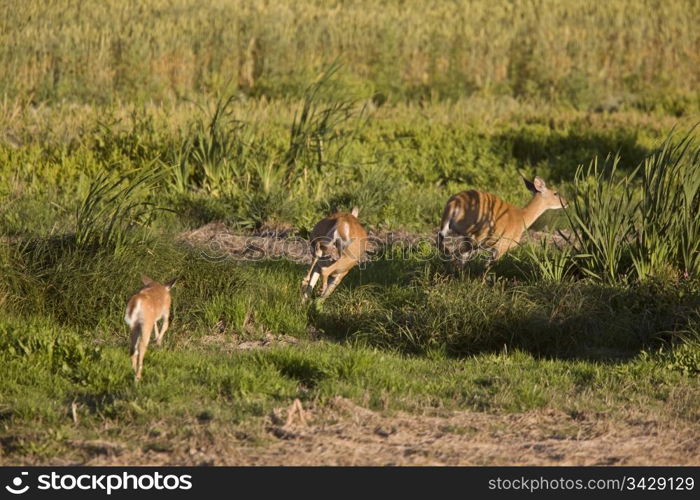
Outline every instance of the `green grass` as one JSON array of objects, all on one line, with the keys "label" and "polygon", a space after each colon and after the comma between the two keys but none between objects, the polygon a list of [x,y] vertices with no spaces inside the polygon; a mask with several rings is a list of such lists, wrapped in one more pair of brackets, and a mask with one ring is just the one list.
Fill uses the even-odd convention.
[{"label": "green grass", "polygon": [[[583,411],[619,415],[642,409],[648,414],[697,421],[697,397],[680,398],[678,393],[697,394],[700,365],[697,344],[697,289],[692,287],[602,287],[593,283],[539,284],[517,268],[515,258],[500,264],[502,277],[494,283],[445,274],[440,263],[415,259],[399,261],[383,258],[352,274],[323,307],[300,308],[298,286],[305,268],[288,262],[210,262],[197,252],[157,238],[148,245],[123,252],[88,254],[65,243],[43,249],[51,255],[51,262],[6,260],[6,269],[14,269],[14,278],[3,280],[3,318],[0,322],[0,362],[5,366],[0,405],[3,452],[9,461],[79,455],[71,443],[104,438],[128,449],[176,449],[206,426],[263,446],[268,438],[259,421],[271,411],[300,398],[305,404],[324,405],[339,395],[378,411],[428,412],[457,410],[516,412],[553,407],[573,415]],[[173,291],[173,320],[163,348],[152,347],[147,354],[143,382],[135,385],[127,353],[127,329],[121,320],[127,296],[138,286],[138,273],[143,270],[163,279],[175,274],[182,277]],[[246,352],[230,350],[236,342],[269,336],[296,335],[300,344]],[[322,341],[309,342],[308,327],[321,331]],[[23,253],[10,253],[8,259],[23,258]]]},{"label": "green grass", "polygon": [[69,327],[97,329],[102,339],[110,342],[123,335],[122,314],[127,297],[140,286],[139,274],[147,274],[161,281],[179,276],[174,311],[178,323],[169,336],[200,336],[217,326],[241,337],[259,338],[268,332],[305,338],[310,325],[338,339],[350,339],[404,353],[423,354],[436,349],[455,356],[498,351],[505,345],[543,356],[595,358],[598,351],[605,350],[624,356],[663,342],[674,342],[679,334],[698,332],[697,318],[689,313],[700,308],[697,282],[606,285],[587,280],[540,281],[537,275],[523,268],[531,258],[525,249],[505,258],[495,269],[494,279],[483,282],[478,275],[453,275],[441,261],[393,249],[350,275],[331,300],[319,308],[300,308],[300,282],[306,269],[301,265],[285,261],[238,262],[226,259],[212,259],[199,250],[185,248],[165,238],[152,238],[115,254],[108,250],[85,249],[69,238],[10,243],[0,263],[4,278],[0,285],[4,309],[21,317],[41,314]]},{"label": "green grass", "polygon": [[[170,347],[149,350],[142,384],[134,384],[124,342],[95,347],[81,330],[56,326],[44,318],[3,319],[1,324],[3,365],[2,440],[5,456],[44,458],[69,453],[74,440],[99,438],[146,450],[154,446],[173,448],[204,425],[239,430],[248,442],[265,443],[264,433],[254,423],[258,418],[299,398],[305,403],[324,404],[341,395],[375,410],[426,412],[464,410],[499,412],[519,412],[549,407],[573,414],[582,411],[620,415],[643,408],[650,414],[662,414],[695,422],[698,417],[697,398],[678,398],[678,390],[698,395],[697,380],[663,363],[660,355],[642,356],[623,363],[540,359],[519,350],[457,359],[434,353],[427,357],[407,357],[392,351],[324,342],[229,355],[207,349],[174,349]],[[138,435],[138,444],[126,444]],[[73,404],[79,420],[73,421]]]},{"label": "green grass", "polygon": [[[700,308],[696,228],[698,154],[691,138],[663,143],[673,128],[690,130],[698,104],[692,90],[699,66],[686,56],[695,39],[685,1],[665,2],[659,22],[655,6],[619,0],[588,17],[571,1],[536,14],[532,5],[474,2],[469,23],[443,22],[465,5],[440,6],[426,18],[388,2],[347,7],[310,24],[308,16],[330,12],[313,2],[255,8],[221,0],[169,25],[162,20],[190,3],[150,4],[134,19],[135,6],[114,12],[116,4],[88,2],[81,12],[52,6],[41,16],[8,11],[0,28],[0,62],[16,70],[0,76],[0,120],[0,364],[0,442],[3,461],[83,459],[73,442],[100,438],[140,449],[171,450],[204,431],[265,445],[264,417],[297,399],[322,407],[339,395],[377,411],[425,413],[448,411],[521,412],[544,408],[615,415],[640,412],[652,419],[699,420]],[[419,248],[392,245],[363,269],[354,269],[325,304],[300,305],[300,284],[306,267],[286,260],[233,261],[213,249],[190,248],[177,238],[182,232],[219,220],[239,231],[280,229],[303,238],[321,215],[359,205],[363,224],[375,233],[410,231],[431,239]],[[536,223],[536,229],[566,228],[578,235],[577,246],[563,250],[552,245],[528,243],[505,256],[482,281],[483,263],[474,262],[458,273],[435,256],[432,240],[445,200],[460,189],[479,188],[522,206],[529,198],[517,172],[540,175],[574,202],[570,214],[549,213]],[[146,356],[143,382],[135,385],[129,361],[124,308],[142,273],[159,280],[180,278],[173,292],[173,316],[163,349],[153,347]],[[319,46],[341,45],[348,22],[363,34],[341,56],[342,65],[325,66],[315,55]],[[289,335],[299,343],[244,352],[235,345]],[[275,38],[275,26],[287,18],[298,30],[299,48]],[[249,29],[233,42],[228,30],[210,30],[210,19]],[[616,172],[579,167],[615,157]],[[617,109],[597,109],[607,95],[625,94]],[[468,58],[457,48],[487,46],[491,55]],[[632,10],[638,21],[616,28],[617,14]],[[502,30],[506,7],[514,9],[515,29]],[[396,29],[397,16],[408,25],[422,21],[417,32]],[[577,34],[581,46],[549,42]],[[367,60],[365,42],[384,49]],[[133,25],[132,38],[124,40],[119,25]],[[107,51],[84,38],[106,40]],[[45,52],[29,51],[41,39]],[[641,60],[654,70],[637,72]],[[674,26],[673,44],[663,37]],[[526,61],[519,47],[532,50]]]},{"label": "green grass", "polygon": [[[80,201],[86,199],[92,183],[107,172],[106,183],[139,175],[159,180],[136,201],[177,211],[176,217],[159,212],[155,228],[196,227],[210,221],[224,219],[244,228],[290,223],[303,232],[312,228],[321,213],[361,206],[363,222],[373,229],[405,229],[424,232],[433,231],[446,198],[467,187],[480,187],[521,206],[529,198],[519,179],[518,170],[539,175],[569,195],[578,165],[617,151],[620,155],[620,171],[632,170],[659,144],[675,122],[666,118],[653,123],[634,113],[614,117],[557,111],[551,107],[537,112],[524,105],[500,112],[486,102],[467,100],[453,106],[436,105],[425,111],[414,107],[382,108],[359,127],[353,119],[325,132],[336,138],[325,142],[323,160],[319,163],[313,140],[306,141],[309,150],[297,151],[298,158],[290,165],[288,157],[298,146],[290,129],[304,103],[235,103],[224,109],[213,99],[209,110],[182,105],[171,108],[91,108],[74,121],[71,109],[58,107],[34,124],[29,113],[8,121],[9,128],[22,144],[18,149],[0,141],[0,192],[14,209],[0,214],[0,228],[4,233],[29,234],[64,233],[74,230]],[[539,222],[540,227],[557,216],[547,215]],[[212,123],[211,113],[221,117]]]},{"label": "green grass", "polygon": [[631,280],[644,281],[655,279],[685,279],[698,276],[700,269],[697,235],[700,231],[697,215],[700,205],[700,148],[696,145],[692,130],[679,138],[671,135],[634,170],[621,174],[618,169],[619,157],[606,162],[600,167],[595,159],[587,169],[580,167],[575,178],[576,191],[567,214],[571,221],[573,250],[567,256],[568,266],[597,279],[612,282]]}]

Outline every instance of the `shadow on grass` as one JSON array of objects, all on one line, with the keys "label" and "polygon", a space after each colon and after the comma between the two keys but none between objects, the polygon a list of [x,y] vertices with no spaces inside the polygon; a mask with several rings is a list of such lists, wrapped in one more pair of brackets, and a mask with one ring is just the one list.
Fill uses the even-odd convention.
[{"label": "shadow on grass", "polygon": [[690,331],[697,331],[697,317],[692,313],[700,307],[699,295],[672,286],[650,285],[631,287],[606,286],[583,281],[559,283],[527,283],[501,277],[476,278],[467,274],[427,273],[408,284],[398,282],[386,289],[364,287],[350,288],[329,299],[321,309],[310,309],[309,321],[331,338],[341,342],[356,342],[409,355],[423,355],[438,352],[450,357],[464,357],[484,353],[521,350],[538,357],[618,362],[638,355],[641,351],[677,341]]},{"label": "shadow on grass", "polygon": [[572,179],[578,164],[585,163],[595,157],[604,158],[609,154],[619,153],[622,159],[622,165],[634,169],[651,151],[639,145],[637,130],[617,128],[613,130],[593,129],[586,127],[560,131],[541,126],[534,126],[509,130],[499,135],[497,140],[506,150],[510,150],[512,155],[520,166],[546,163],[549,178],[553,183]]},{"label": "shadow on grass", "polygon": [[183,194],[171,196],[170,202],[174,211],[177,215],[179,222],[191,227],[199,227],[214,221],[225,220],[231,216],[232,212],[232,206],[227,200],[194,194]]},{"label": "shadow on grass", "polygon": [[697,330],[700,305],[697,283],[655,284],[631,286],[608,286],[581,280],[560,283],[536,281],[505,259],[485,281],[480,278],[480,262],[470,264],[465,272],[452,273],[444,261],[386,257],[353,270],[320,309],[301,305],[301,283],[308,266],[286,260],[250,262],[200,262],[193,253],[170,247],[155,260],[145,251],[114,258],[84,259],[82,254],[62,253],[57,260],[51,249],[45,257],[57,265],[37,264],[38,252],[16,255],[4,264],[20,264],[15,274],[4,277],[4,284],[11,295],[5,307],[16,314],[37,314],[76,328],[110,328],[118,332],[124,331],[122,307],[139,278],[132,265],[147,269],[155,267],[158,276],[168,276],[178,269],[187,269],[174,298],[176,325],[205,331],[224,315],[236,331],[245,332],[253,323],[257,331],[304,337],[311,329],[324,332],[327,338],[343,342],[356,342],[416,356],[438,351],[448,356],[464,357],[479,353],[518,349],[539,356],[608,360],[622,359]]}]

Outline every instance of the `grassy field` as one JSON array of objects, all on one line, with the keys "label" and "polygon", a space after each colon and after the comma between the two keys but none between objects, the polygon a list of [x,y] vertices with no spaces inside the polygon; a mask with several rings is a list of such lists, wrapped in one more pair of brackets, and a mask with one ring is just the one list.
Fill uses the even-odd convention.
[{"label": "grassy field", "polygon": [[[697,432],[700,413],[700,150],[693,127],[698,120],[698,28],[691,23],[696,2],[612,2],[602,7],[570,2],[454,2],[419,11],[412,2],[362,2],[327,7],[325,2],[269,3],[260,7],[224,0],[199,8],[184,0],[130,5],[118,2],[29,2],[26,11],[1,6],[0,60],[7,71],[0,76],[0,313],[0,463],[276,463],[235,455],[242,449],[261,454],[294,437],[283,423],[285,410],[298,398],[319,435],[342,419],[334,410],[341,400],[383,418],[445,419],[435,428],[454,439],[509,439],[521,435],[506,423],[509,415],[532,416],[536,428],[555,412],[559,423],[543,434],[575,445],[593,420],[611,436],[632,442],[649,434],[648,447],[662,448],[659,434],[680,435],[690,452],[672,446],[663,458],[636,448],[608,463],[697,463]],[[457,272],[438,257],[432,244],[446,198],[466,188],[485,189],[521,206],[530,198],[518,173],[543,176],[571,201],[566,211],[546,213],[533,227],[542,235],[561,228],[571,242],[561,247],[533,237],[498,262],[485,281],[478,261]],[[241,237],[305,238],[319,217],[357,205],[364,225],[375,237],[409,236],[382,247],[323,304],[300,305],[300,285],[308,264],[269,253],[243,261],[212,240],[195,243],[188,235],[212,222]],[[123,316],[128,296],[139,288],[141,273],[162,281],[177,275],[171,323],[163,348],[148,350],[142,383],[134,383]],[[519,463],[510,454],[469,460],[457,452],[440,463]],[[503,422],[468,425],[459,419],[478,414]],[[607,463],[595,453],[588,459],[566,454],[565,463]],[[368,430],[369,434],[394,435],[391,419]],[[325,463],[320,455],[303,463]]]},{"label": "grassy field", "polygon": [[593,5],[567,0],[421,2],[388,0],[380,2],[273,1],[257,4],[236,0],[215,0],[204,6],[194,0],[158,0],[147,3],[91,0],[85,3],[66,0],[48,3],[31,0],[20,11],[5,1],[0,30],[0,64],[8,70],[0,78],[0,93],[34,100],[161,101],[234,87],[251,96],[284,97],[300,94],[322,66],[340,56],[350,70],[339,83],[345,93],[354,91],[392,100],[454,98],[470,94],[544,98],[584,109],[626,106],[681,114],[698,111],[699,51],[700,36],[694,21],[700,14],[700,7],[692,0],[623,0]]}]

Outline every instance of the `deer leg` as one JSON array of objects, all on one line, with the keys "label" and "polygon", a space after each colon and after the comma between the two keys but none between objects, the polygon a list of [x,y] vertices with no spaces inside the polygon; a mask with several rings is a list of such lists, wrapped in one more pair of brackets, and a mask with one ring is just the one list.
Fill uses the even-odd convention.
[{"label": "deer leg", "polygon": [[319,263],[317,257],[315,257],[310,268],[308,273],[302,284],[303,292],[302,302],[306,302],[311,296],[314,288],[317,282],[319,277],[319,273],[317,268]]},{"label": "deer leg", "polygon": [[136,375],[138,369],[139,343],[140,337],[142,333],[142,326],[139,324],[135,324],[131,331],[130,352],[130,357],[133,370]]},{"label": "deer leg", "polygon": [[158,322],[158,320],[157,318],[154,322],[153,328],[155,336],[156,342],[160,335],[159,332]]},{"label": "deer leg", "polygon": [[469,235],[465,235],[462,239],[459,244],[458,250],[457,252],[459,264],[463,267],[466,263],[472,259],[477,247],[476,243],[473,237]]},{"label": "deer leg", "polygon": [[321,297],[327,297],[328,281],[330,276],[334,274],[338,266],[337,262],[329,266],[322,268],[321,272],[322,286],[320,294]]},{"label": "deer leg", "polygon": [[503,248],[507,248],[501,243],[500,243],[487,249],[489,254],[487,258],[484,270],[482,277],[484,282],[493,265],[503,254],[504,252]]},{"label": "deer leg", "polygon": [[169,326],[169,315],[167,315],[163,317],[162,325],[161,326],[160,332],[159,334],[156,330],[156,342],[157,346],[161,347],[163,337]]},{"label": "deer leg", "polygon": [[321,275],[323,269],[323,264],[328,260],[326,256],[321,257],[316,257],[314,260],[312,267],[311,267],[307,276],[308,278],[308,282],[305,278],[303,285],[304,289],[304,294],[302,300],[304,302],[310,298],[317,283]]},{"label": "deer leg", "polygon": [[336,273],[332,276],[332,280],[325,292],[321,294],[321,298],[325,298],[332,294],[335,289],[340,283],[347,274],[348,274],[349,270],[344,270],[346,271]]},{"label": "deer leg", "polygon": [[445,246],[444,241],[445,236],[442,232],[438,232],[436,239],[436,245],[440,254],[443,255],[447,256],[450,254]]},{"label": "deer leg", "polygon": [[493,265],[496,259],[494,258],[492,253],[488,258],[487,258],[482,276],[482,282],[485,282],[487,277],[490,272]]},{"label": "deer leg", "polygon": [[151,336],[152,330],[153,325],[143,325],[147,327],[142,329],[143,330],[139,340],[137,359],[136,375],[135,377],[137,381],[141,379],[142,370],[143,366],[143,362]]},{"label": "deer leg", "polygon": [[302,282],[302,290],[306,291],[306,289],[309,285],[312,277],[313,272],[319,259],[318,258],[318,257],[314,255],[314,257],[312,261],[312,263],[305,277]]}]

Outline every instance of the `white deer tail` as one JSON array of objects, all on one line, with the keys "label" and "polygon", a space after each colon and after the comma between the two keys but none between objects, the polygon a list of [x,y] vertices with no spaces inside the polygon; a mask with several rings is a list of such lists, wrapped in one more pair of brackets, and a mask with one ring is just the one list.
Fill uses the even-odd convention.
[{"label": "white deer tail", "polygon": [[133,329],[135,325],[142,322],[142,314],[141,301],[137,300],[133,306],[134,307],[127,307],[124,319],[127,324]]}]

